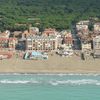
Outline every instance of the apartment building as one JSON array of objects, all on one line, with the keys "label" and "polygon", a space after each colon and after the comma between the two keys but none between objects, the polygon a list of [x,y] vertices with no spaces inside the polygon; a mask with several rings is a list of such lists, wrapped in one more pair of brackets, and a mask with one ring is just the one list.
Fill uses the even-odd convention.
[{"label": "apartment building", "polygon": [[94,32],[100,32],[100,22],[96,23],[94,25]]},{"label": "apartment building", "polygon": [[100,56],[100,35],[99,35],[93,38],[93,44],[94,56]]},{"label": "apartment building", "polygon": [[86,53],[90,54],[92,49],[92,46],[90,41],[83,41],[81,42],[82,52],[86,52]]},{"label": "apartment building", "polygon": [[86,21],[81,21],[77,23],[76,24],[76,29],[77,31],[82,30],[87,31],[88,30],[89,20],[84,20]]},{"label": "apartment building", "polygon": [[18,42],[16,38],[9,38],[8,41],[8,46],[9,50],[15,50],[16,46],[16,45]]},{"label": "apartment building", "polygon": [[6,38],[0,38],[0,50],[15,50],[15,48],[17,43],[17,39],[15,38],[8,38],[4,37]]},{"label": "apartment building", "polygon": [[26,44],[26,50],[30,50],[39,51],[55,51],[57,48],[57,38],[54,36],[50,36],[40,35],[42,36],[34,35],[29,35],[28,37],[27,35]]},{"label": "apartment building", "polygon": [[2,33],[0,33],[0,38],[9,38],[10,34],[10,31],[7,30]]},{"label": "apartment building", "polygon": [[73,45],[73,38],[71,32],[72,31],[67,31],[64,37],[64,43],[68,45]]}]

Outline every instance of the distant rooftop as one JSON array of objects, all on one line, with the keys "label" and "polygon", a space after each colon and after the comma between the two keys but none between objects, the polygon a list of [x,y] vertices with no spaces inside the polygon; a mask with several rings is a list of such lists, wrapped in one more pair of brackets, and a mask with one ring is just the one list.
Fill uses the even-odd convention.
[{"label": "distant rooftop", "polygon": [[88,20],[85,20],[78,22],[77,25],[88,25],[90,21]]},{"label": "distant rooftop", "polygon": [[53,35],[48,36],[44,35],[39,36],[37,35],[30,35],[26,37],[28,38],[26,39],[55,39],[57,37]]}]

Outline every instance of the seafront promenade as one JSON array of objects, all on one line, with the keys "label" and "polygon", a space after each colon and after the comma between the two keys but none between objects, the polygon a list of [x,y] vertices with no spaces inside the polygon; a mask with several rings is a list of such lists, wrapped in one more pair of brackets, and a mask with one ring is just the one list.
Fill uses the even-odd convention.
[{"label": "seafront promenade", "polygon": [[100,73],[100,59],[93,59],[92,57],[88,58],[87,57],[85,61],[81,60],[82,59],[78,56],[74,55],[71,57],[62,57],[55,54],[53,55],[49,55],[49,58],[46,60],[24,60],[20,58],[14,58],[10,59],[0,60],[0,72],[3,73]]}]

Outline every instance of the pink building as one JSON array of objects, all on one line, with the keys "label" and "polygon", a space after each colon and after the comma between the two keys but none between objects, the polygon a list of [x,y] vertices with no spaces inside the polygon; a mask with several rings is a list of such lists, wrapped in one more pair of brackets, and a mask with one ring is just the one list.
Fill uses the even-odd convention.
[{"label": "pink building", "polygon": [[72,34],[69,32],[65,35],[64,40],[65,44],[69,45],[73,45],[73,41]]}]

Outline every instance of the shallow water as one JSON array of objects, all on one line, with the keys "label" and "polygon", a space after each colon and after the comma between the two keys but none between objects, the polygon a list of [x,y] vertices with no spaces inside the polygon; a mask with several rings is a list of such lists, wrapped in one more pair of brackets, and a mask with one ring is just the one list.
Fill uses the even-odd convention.
[{"label": "shallow water", "polygon": [[25,75],[19,74],[12,74],[14,75],[9,74],[3,75],[5,74],[1,74],[0,77],[0,100],[100,100],[100,75],[94,74],[84,74],[86,75],[78,74],[44,74],[46,75],[38,74],[23,74]]}]

